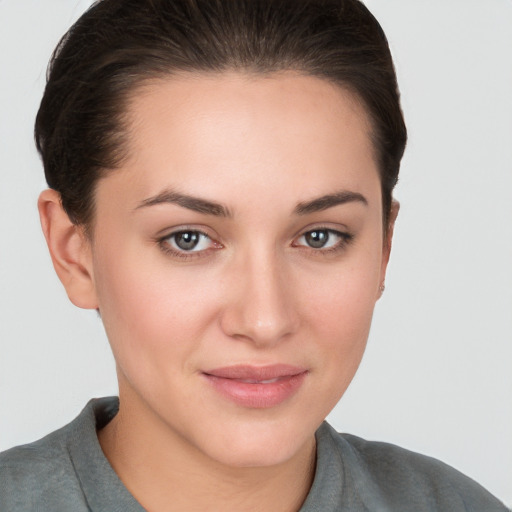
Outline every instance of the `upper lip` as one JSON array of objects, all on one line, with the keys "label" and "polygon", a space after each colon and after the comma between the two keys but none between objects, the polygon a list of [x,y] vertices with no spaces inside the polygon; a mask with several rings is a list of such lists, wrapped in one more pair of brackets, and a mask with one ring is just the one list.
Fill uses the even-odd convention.
[{"label": "upper lip", "polygon": [[208,375],[220,378],[241,380],[264,381],[298,375],[307,372],[305,368],[287,364],[274,364],[265,366],[241,365],[236,365],[218,368],[202,372]]}]

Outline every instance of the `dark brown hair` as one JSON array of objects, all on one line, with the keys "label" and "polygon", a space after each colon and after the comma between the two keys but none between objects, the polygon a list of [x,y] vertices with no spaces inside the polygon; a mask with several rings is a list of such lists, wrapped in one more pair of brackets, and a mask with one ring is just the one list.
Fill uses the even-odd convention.
[{"label": "dark brown hair", "polygon": [[121,164],[127,153],[126,127],[124,121],[127,102],[137,87],[149,79],[167,76],[180,71],[205,72],[235,70],[265,74],[280,71],[291,70],[328,80],[354,92],[364,105],[372,124],[372,136],[381,179],[384,223],[388,221],[392,198],[406,141],[406,130],[401,110],[395,72],[386,37],[378,22],[359,0],[98,0],[66,33],[55,50],[49,65],[46,88],[36,120],[35,131],[36,145],[42,157],[48,186],[60,192],[63,206],[72,221],[88,227],[94,216],[94,189],[98,179]]}]

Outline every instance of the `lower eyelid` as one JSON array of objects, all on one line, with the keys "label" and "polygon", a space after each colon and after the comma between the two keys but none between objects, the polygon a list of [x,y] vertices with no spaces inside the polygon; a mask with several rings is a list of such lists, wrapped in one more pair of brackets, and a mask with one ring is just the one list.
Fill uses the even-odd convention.
[{"label": "lower eyelid", "polygon": [[169,236],[164,239],[158,241],[158,245],[161,251],[167,255],[176,258],[186,260],[188,259],[199,258],[205,255],[205,253],[209,252],[209,249],[206,249],[198,251],[187,251],[178,249],[169,244],[166,240]]}]

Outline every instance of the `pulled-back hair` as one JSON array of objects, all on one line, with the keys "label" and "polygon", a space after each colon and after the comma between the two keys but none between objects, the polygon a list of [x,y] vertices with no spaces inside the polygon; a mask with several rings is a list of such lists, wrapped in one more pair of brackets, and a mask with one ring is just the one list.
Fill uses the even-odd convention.
[{"label": "pulled-back hair", "polygon": [[372,124],[372,139],[381,180],[384,223],[388,220],[394,188],[406,142],[406,130],[401,110],[395,72],[386,37],[378,22],[359,0],[99,0],[74,24],[61,40],[50,61],[46,87],[35,125],[36,145],[42,157],[48,186],[60,192],[63,207],[72,221],[87,227],[94,217],[94,190],[98,179],[120,166],[127,154],[126,111],[128,101],[138,87],[148,80],[183,72],[211,72],[236,71],[263,74],[289,70],[325,79],[353,92],[363,104]]}]

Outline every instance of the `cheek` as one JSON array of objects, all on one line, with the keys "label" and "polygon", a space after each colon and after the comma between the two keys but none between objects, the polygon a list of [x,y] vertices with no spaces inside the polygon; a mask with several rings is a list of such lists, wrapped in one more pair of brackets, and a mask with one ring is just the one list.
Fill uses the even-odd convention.
[{"label": "cheek", "polygon": [[303,311],[308,311],[308,325],[316,331],[310,335],[316,340],[318,351],[318,366],[321,370],[322,385],[329,403],[328,408],[335,405],[350,383],[362,359],[368,337],[372,319],[380,276],[380,265],[379,252],[368,253],[368,257],[361,255],[356,265],[340,265],[338,272],[332,273],[330,277],[316,282],[316,287],[312,282],[306,283],[307,303],[302,305]]},{"label": "cheek", "polygon": [[201,277],[191,271],[184,271],[165,264],[165,260],[157,255],[149,261],[138,256],[136,251],[124,250],[122,259],[113,258],[108,254],[98,255],[95,276],[101,315],[117,363],[128,371],[128,367],[136,365],[138,373],[151,373],[157,367],[171,360],[175,366],[181,364],[200,342],[202,334],[215,314],[216,301],[208,287],[203,286]]},{"label": "cheek", "polygon": [[316,325],[318,330],[316,338],[326,370],[326,376],[339,382],[342,387],[348,385],[359,365],[365,349],[368,337],[375,303],[373,295],[356,290],[357,293],[352,293],[351,287],[347,285],[343,290],[337,289],[330,294],[330,299],[324,299],[323,303],[317,296],[315,308],[317,318]]},{"label": "cheek", "polygon": [[377,297],[376,293],[380,277],[380,258],[370,255],[365,263],[363,256],[356,264],[340,265],[339,269],[327,275],[321,281],[312,279],[309,283],[305,283],[305,292],[302,296],[307,297],[308,308],[311,312],[313,318],[317,318],[316,324],[325,332],[325,339],[333,342],[338,338],[357,341],[368,331]]},{"label": "cheek", "polygon": [[326,417],[341,399],[355,376],[363,357],[366,346],[370,328],[373,310],[373,301],[354,301],[347,294],[340,292],[338,296],[324,305],[323,315],[319,312],[320,323],[318,321],[317,344],[317,351],[315,355],[315,372],[319,388],[314,390],[312,399],[315,406],[320,408],[319,416]]}]

